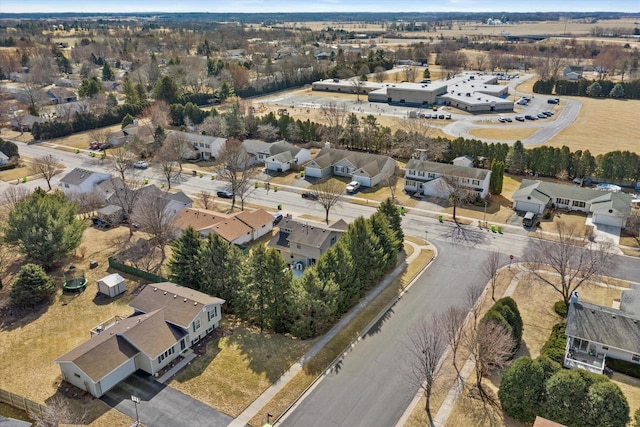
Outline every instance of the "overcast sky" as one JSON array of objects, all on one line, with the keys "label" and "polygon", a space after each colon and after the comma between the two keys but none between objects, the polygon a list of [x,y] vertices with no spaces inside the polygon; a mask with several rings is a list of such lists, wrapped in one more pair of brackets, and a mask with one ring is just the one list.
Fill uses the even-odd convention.
[{"label": "overcast sky", "polygon": [[510,12],[543,12],[556,11],[579,12],[601,11],[640,12],[640,0],[612,0],[608,1],[578,0],[440,0],[320,0],[313,1],[287,0],[233,0],[229,1],[209,0],[109,0],[100,2],[93,0],[0,0],[0,12],[10,13],[85,12],[185,12],[342,12],[446,12],[450,11],[481,12],[503,11]]}]

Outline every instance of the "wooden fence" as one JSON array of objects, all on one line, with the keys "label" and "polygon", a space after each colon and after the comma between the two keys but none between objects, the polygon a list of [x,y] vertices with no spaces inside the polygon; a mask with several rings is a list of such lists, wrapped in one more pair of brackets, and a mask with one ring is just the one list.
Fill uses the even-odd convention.
[{"label": "wooden fence", "polygon": [[0,388],[0,402],[5,403],[11,406],[21,410],[25,412],[30,416],[41,416],[45,410],[45,406],[44,406],[24,397],[15,394],[4,390]]}]

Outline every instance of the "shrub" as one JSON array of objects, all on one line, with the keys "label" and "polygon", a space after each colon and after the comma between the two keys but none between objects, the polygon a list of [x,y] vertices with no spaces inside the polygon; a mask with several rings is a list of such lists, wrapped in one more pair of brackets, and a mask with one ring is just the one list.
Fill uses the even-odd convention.
[{"label": "shrub", "polygon": [[566,318],[568,313],[568,305],[563,301],[557,301],[554,305],[554,310],[557,314],[563,318]]},{"label": "shrub", "polygon": [[566,345],[566,335],[565,337],[566,325],[563,323],[559,323],[554,325],[549,338],[542,347],[540,354],[560,364],[562,364],[564,360],[565,349]]},{"label": "shrub", "polygon": [[638,408],[635,413],[634,416],[634,427],[640,427],[640,408]]},{"label": "shrub", "polygon": [[539,413],[544,402],[545,374],[543,367],[537,362],[527,357],[522,357],[515,360],[505,372],[501,381],[498,396],[504,412],[516,419],[525,422],[533,422]]},{"label": "shrub", "polygon": [[640,378],[640,365],[630,362],[612,358],[606,358],[606,366],[615,371],[623,374],[637,378]]},{"label": "shrub", "polygon": [[625,427],[630,420],[629,411],[629,404],[618,385],[608,380],[595,383],[588,390],[586,398],[587,414],[587,425],[597,426]]},{"label": "shrub", "polygon": [[513,352],[515,353],[519,347],[522,338],[523,324],[517,305],[513,299],[508,296],[497,301],[488,311],[483,318],[482,321],[487,321],[491,320],[503,325],[509,330],[512,335],[515,344]]}]

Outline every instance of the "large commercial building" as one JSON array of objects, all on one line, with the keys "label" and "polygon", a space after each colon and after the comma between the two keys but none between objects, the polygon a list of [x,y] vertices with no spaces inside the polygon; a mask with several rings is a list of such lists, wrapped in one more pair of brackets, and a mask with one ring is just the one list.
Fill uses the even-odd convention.
[{"label": "large commercial building", "polygon": [[355,93],[368,94],[368,102],[380,102],[411,107],[425,107],[431,105],[448,105],[465,111],[479,113],[495,111],[513,111],[513,102],[506,99],[508,95],[508,86],[498,84],[498,77],[481,73],[463,73],[450,79],[431,82],[413,83],[406,82],[398,83],[387,83],[365,82],[355,86],[352,80],[329,79],[312,83],[312,89],[318,91],[349,93]]}]

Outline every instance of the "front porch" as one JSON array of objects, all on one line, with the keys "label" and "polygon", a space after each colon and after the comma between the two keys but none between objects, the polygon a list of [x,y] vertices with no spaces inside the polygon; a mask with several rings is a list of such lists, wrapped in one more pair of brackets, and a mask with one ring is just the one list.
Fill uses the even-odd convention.
[{"label": "front porch", "polygon": [[603,374],[605,367],[606,354],[602,353],[595,353],[591,346],[583,340],[575,339],[570,337],[565,348],[564,367],[573,369],[574,368],[584,369],[592,373]]}]

